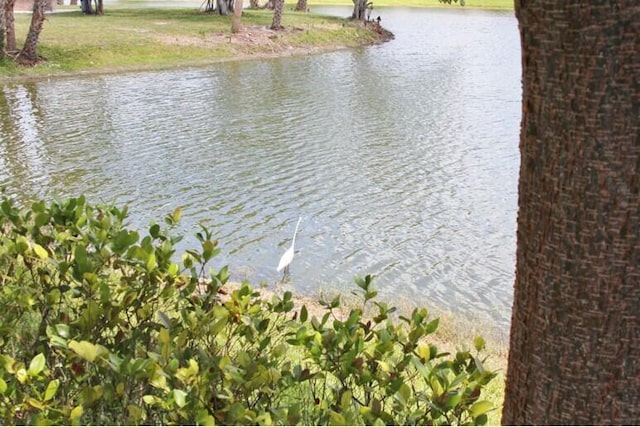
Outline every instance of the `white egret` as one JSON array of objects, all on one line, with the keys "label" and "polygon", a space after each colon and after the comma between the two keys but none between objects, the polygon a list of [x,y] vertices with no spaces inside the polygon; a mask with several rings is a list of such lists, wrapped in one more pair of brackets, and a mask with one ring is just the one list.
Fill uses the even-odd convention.
[{"label": "white egret", "polygon": [[295,228],[291,245],[282,256],[280,260],[277,269],[277,273],[284,269],[283,280],[289,273],[289,267],[293,259],[294,255],[294,248],[296,235],[301,221],[301,217],[299,217],[297,224]]}]

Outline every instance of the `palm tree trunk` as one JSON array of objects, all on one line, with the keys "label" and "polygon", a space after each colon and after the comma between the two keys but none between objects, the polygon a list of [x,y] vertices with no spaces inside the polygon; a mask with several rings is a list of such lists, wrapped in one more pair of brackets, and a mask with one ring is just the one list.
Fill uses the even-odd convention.
[{"label": "palm tree trunk", "polygon": [[5,9],[5,0],[0,0],[0,60],[5,57],[6,26]]},{"label": "palm tree trunk", "polygon": [[521,32],[523,75],[523,115],[520,140],[521,161],[519,195],[517,262],[506,391],[502,423],[509,425],[533,425],[562,424],[595,425],[640,424],[640,234],[640,55],[640,4],[635,0],[622,1],[548,0],[530,1],[516,0],[515,6]]},{"label": "palm tree trunk", "polygon": [[5,52],[15,52],[17,49],[15,27],[14,10],[15,0],[4,0],[4,7],[5,29]]},{"label": "palm tree trunk", "polygon": [[42,29],[45,17],[44,12],[47,4],[47,0],[34,0],[32,18],[28,34],[23,47],[17,58],[20,63],[32,65],[38,62],[39,58],[37,54],[37,49],[39,37]]},{"label": "palm tree trunk", "polygon": [[284,0],[275,0],[274,9],[274,14],[271,29],[277,31],[282,30],[283,28],[282,23],[281,25],[284,5]]}]

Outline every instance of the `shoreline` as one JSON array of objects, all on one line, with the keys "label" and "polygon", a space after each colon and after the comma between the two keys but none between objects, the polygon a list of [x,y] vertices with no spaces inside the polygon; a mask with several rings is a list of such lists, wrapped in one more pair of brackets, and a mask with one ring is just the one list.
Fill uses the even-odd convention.
[{"label": "shoreline", "polygon": [[[188,8],[123,8],[117,7],[99,17],[87,17],[76,11],[48,13],[38,50],[44,60],[31,67],[18,66],[10,59],[4,59],[0,68],[0,83],[46,80],[53,78],[105,75],[130,72],[157,71],[205,67],[221,63],[291,57],[299,57],[353,48],[364,48],[393,40],[394,35],[375,22],[363,24],[343,18],[311,13],[304,14],[287,11],[283,19],[285,30],[275,31],[270,28],[272,11],[247,10],[243,14],[243,21],[239,34],[230,34],[230,17],[196,12]],[[104,35],[103,40],[74,40],[69,34],[77,23],[91,27],[92,20]],[[19,23],[16,18],[16,28],[20,40],[30,19],[29,15],[22,15]],[[192,21],[181,27],[185,18]]]}]

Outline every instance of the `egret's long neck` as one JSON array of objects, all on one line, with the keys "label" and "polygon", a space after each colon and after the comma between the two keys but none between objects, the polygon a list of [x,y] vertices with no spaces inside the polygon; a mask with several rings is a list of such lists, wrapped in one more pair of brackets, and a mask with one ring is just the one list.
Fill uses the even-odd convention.
[{"label": "egret's long neck", "polygon": [[295,241],[297,233],[301,220],[301,218],[299,218],[299,219],[296,226],[293,237],[292,242],[292,243],[291,247],[293,248],[295,244]]}]

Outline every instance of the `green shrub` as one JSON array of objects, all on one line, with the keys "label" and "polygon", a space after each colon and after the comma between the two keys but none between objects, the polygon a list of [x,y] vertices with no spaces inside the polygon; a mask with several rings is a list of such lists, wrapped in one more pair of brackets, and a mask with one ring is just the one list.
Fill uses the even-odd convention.
[{"label": "green shrub", "polygon": [[174,245],[181,239],[170,232],[180,218],[180,209],[167,216],[164,227],[153,223],[144,236],[126,227],[127,210],[109,206],[92,206],[81,196],[64,201],[34,203],[29,209],[20,209],[7,198],[0,204],[0,306],[5,310],[0,319],[0,421],[4,424],[467,424],[484,424],[493,405],[481,399],[481,390],[494,376],[479,357],[485,342],[477,337],[474,351],[460,351],[453,355],[441,353],[428,337],[438,328],[438,319],[430,319],[426,310],[417,308],[409,317],[395,317],[394,309],[375,299],[371,276],[356,279],[362,303],[348,310],[341,306],[341,297],[321,302],[323,310],[320,316],[310,316],[306,306],[296,309],[291,292],[268,298],[246,283],[229,291],[227,268],[207,271],[208,265],[220,249],[207,228],[196,234],[200,248],[186,251],[177,263]]}]

